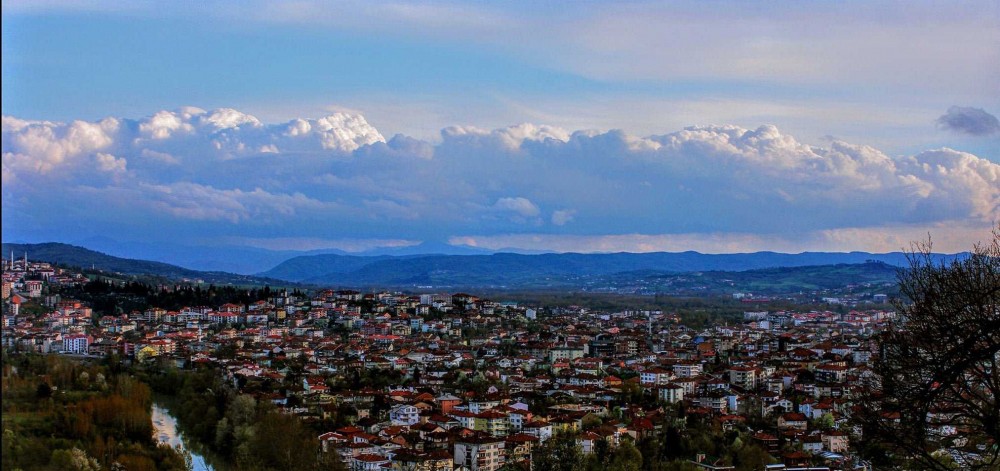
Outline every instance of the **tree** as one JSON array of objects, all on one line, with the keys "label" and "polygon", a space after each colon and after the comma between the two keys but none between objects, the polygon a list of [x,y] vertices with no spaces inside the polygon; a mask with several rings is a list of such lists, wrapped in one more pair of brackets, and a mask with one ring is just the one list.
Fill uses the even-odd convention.
[{"label": "tree", "polygon": [[942,449],[954,458],[963,470],[996,469],[1000,464],[1000,407],[996,399],[1000,389],[1000,228],[994,228],[992,243],[975,245],[971,254],[944,263],[932,255],[930,242],[915,245],[909,256],[909,267],[899,274],[899,286],[902,298],[894,302],[897,318],[877,337],[878,353],[873,365],[873,374],[864,381],[853,417],[866,439],[877,441],[883,450],[898,461],[922,469],[951,470],[954,465],[940,458]]},{"label": "tree", "polygon": [[607,469],[611,471],[638,471],[642,468],[643,460],[643,456],[639,450],[629,441],[625,441],[618,446],[612,454],[609,465]]},{"label": "tree", "polygon": [[824,430],[829,430],[833,428],[835,424],[835,419],[831,413],[827,412],[822,415],[821,417],[816,420],[815,424],[819,429]]},{"label": "tree", "polygon": [[101,468],[97,460],[91,457],[84,451],[74,447],[71,449],[55,450],[52,454],[50,464],[56,469],[79,471],[97,471]]},{"label": "tree", "polygon": [[588,462],[588,469],[602,469],[606,468],[608,459],[611,451],[609,442],[605,439],[595,441],[593,453],[587,458]]},{"label": "tree", "polygon": [[40,382],[36,389],[36,397],[40,399],[46,399],[52,396],[52,388],[48,384],[44,382]]},{"label": "tree", "polygon": [[534,449],[532,453],[532,468],[536,471],[573,471],[581,468],[583,464],[583,454],[575,434],[569,433],[560,433],[547,440],[544,444]]},{"label": "tree", "polygon": [[600,417],[594,414],[588,414],[582,418],[582,429],[587,430],[600,426],[603,422]]},{"label": "tree", "polygon": [[738,448],[734,446],[733,461],[738,471],[747,471],[764,469],[764,466],[772,462],[771,458],[768,453],[757,445],[752,444],[742,444]]},{"label": "tree", "polygon": [[318,442],[314,435],[307,429],[297,417],[275,411],[269,411],[259,418],[255,434],[250,438],[249,446],[251,462],[257,462],[271,469],[305,470],[314,469],[318,466]]}]

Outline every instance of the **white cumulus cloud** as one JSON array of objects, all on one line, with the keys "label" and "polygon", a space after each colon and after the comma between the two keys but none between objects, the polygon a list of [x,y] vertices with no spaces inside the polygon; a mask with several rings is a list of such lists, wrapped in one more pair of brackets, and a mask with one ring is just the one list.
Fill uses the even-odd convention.
[{"label": "white cumulus cloud", "polygon": [[[794,239],[795,234],[835,234],[846,227],[860,235],[872,228],[953,225],[984,228],[1000,217],[1000,165],[966,152],[945,148],[892,157],[874,147],[835,140],[823,146],[808,145],[776,127],[700,126],[644,137],[621,131],[569,131],[544,125],[524,124],[493,130],[457,126],[443,130],[437,144],[399,134],[387,140],[360,115],[344,112],[269,125],[241,111],[184,108],[135,119],[118,118],[64,123],[2,118],[4,214],[18,214],[19,227],[34,227],[38,231],[70,225],[102,235],[87,215],[100,214],[108,228],[117,225],[138,233],[189,238],[199,223],[224,236],[252,238],[423,240],[475,234],[482,245],[485,237],[514,237],[529,229],[543,243],[568,247],[560,237],[602,237],[572,247],[671,247],[663,238],[622,237],[626,235],[695,234],[682,242],[717,233],[719,247],[750,246],[758,241],[726,234],[770,234],[771,239]],[[833,246],[843,239],[817,237],[813,240]]]},{"label": "white cumulus cloud", "polygon": [[200,165],[205,162],[240,157],[285,152],[347,154],[363,146],[385,141],[381,134],[358,114],[338,113],[314,120],[296,119],[287,123],[267,126],[254,116],[233,109],[225,108],[209,111],[193,107],[184,107],[174,111],[159,111],[147,117],[136,120],[109,118],[94,122],[76,121],[65,123],[46,121],[28,121],[8,116],[3,116],[2,135],[4,164],[10,174],[62,172],[83,176],[90,170],[106,171],[110,161],[97,155],[103,153],[134,161],[140,171],[145,163]]},{"label": "white cumulus cloud", "polygon": [[497,200],[493,206],[496,210],[513,213],[524,218],[530,218],[537,217],[540,213],[540,209],[533,203],[529,199],[521,197],[504,197]]},{"label": "white cumulus cloud", "polygon": [[117,158],[113,155],[104,153],[97,153],[96,156],[98,167],[101,171],[114,173],[123,172],[126,170],[127,162],[124,158]]},{"label": "white cumulus cloud", "polygon": [[45,121],[26,121],[4,115],[2,119],[2,143],[5,163],[13,170],[22,170],[46,173],[66,163],[70,163],[78,157],[108,148],[114,143],[114,136],[118,132],[120,123],[117,119],[109,118],[96,122],[75,121],[68,124],[56,123]]}]

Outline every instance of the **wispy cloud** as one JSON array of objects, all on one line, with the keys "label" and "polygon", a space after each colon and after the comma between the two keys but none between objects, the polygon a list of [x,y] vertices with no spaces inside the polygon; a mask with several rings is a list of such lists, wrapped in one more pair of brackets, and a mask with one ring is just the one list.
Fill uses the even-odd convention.
[{"label": "wispy cloud", "polygon": [[329,239],[305,237],[284,237],[264,238],[230,237],[223,239],[224,242],[236,245],[242,245],[271,250],[284,250],[307,251],[332,249],[355,253],[380,248],[395,248],[415,246],[421,243],[417,240],[395,239]]},{"label": "wispy cloud", "polygon": [[491,250],[514,249],[535,251],[594,253],[632,252],[636,253],[697,251],[704,253],[740,253],[762,251],[797,253],[812,251],[831,251],[836,252],[859,251],[882,253],[913,249],[910,243],[931,240],[936,251],[955,253],[968,250],[973,242],[989,240],[990,229],[988,225],[970,225],[960,221],[954,224],[945,223],[926,225],[898,225],[882,227],[845,228],[789,234],[716,233],[631,234],[595,235],[533,234],[465,235],[451,237],[448,242],[453,245],[477,247]]}]

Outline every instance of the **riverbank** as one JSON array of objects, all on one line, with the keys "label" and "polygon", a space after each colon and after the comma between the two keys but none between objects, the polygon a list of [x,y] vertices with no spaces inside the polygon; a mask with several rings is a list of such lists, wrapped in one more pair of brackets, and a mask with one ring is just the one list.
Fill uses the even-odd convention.
[{"label": "riverbank", "polygon": [[324,470],[341,468],[335,455],[319,453],[318,432],[293,415],[283,413],[270,402],[251,394],[244,394],[222,380],[219,371],[212,369],[181,370],[167,366],[146,365],[132,370],[144,379],[156,390],[155,402],[174,418],[175,430],[179,431],[189,449],[203,456],[215,471],[242,470]]}]

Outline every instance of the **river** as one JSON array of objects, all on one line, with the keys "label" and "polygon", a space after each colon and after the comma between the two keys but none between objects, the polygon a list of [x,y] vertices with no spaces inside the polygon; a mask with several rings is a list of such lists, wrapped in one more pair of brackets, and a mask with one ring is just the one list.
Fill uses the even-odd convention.
[{"label": "river", "polygon": [[185,439],[178,429],[176,420],[164,406],[154,402],[152,406],[152,419],[154,431],[154,435],[159,443],[165,443],[175,447],[179,447],[191,455],[191,471],[216,471],[212,465],[207,463],[205,457],[193,450],[198,447],[189,446]]}]

